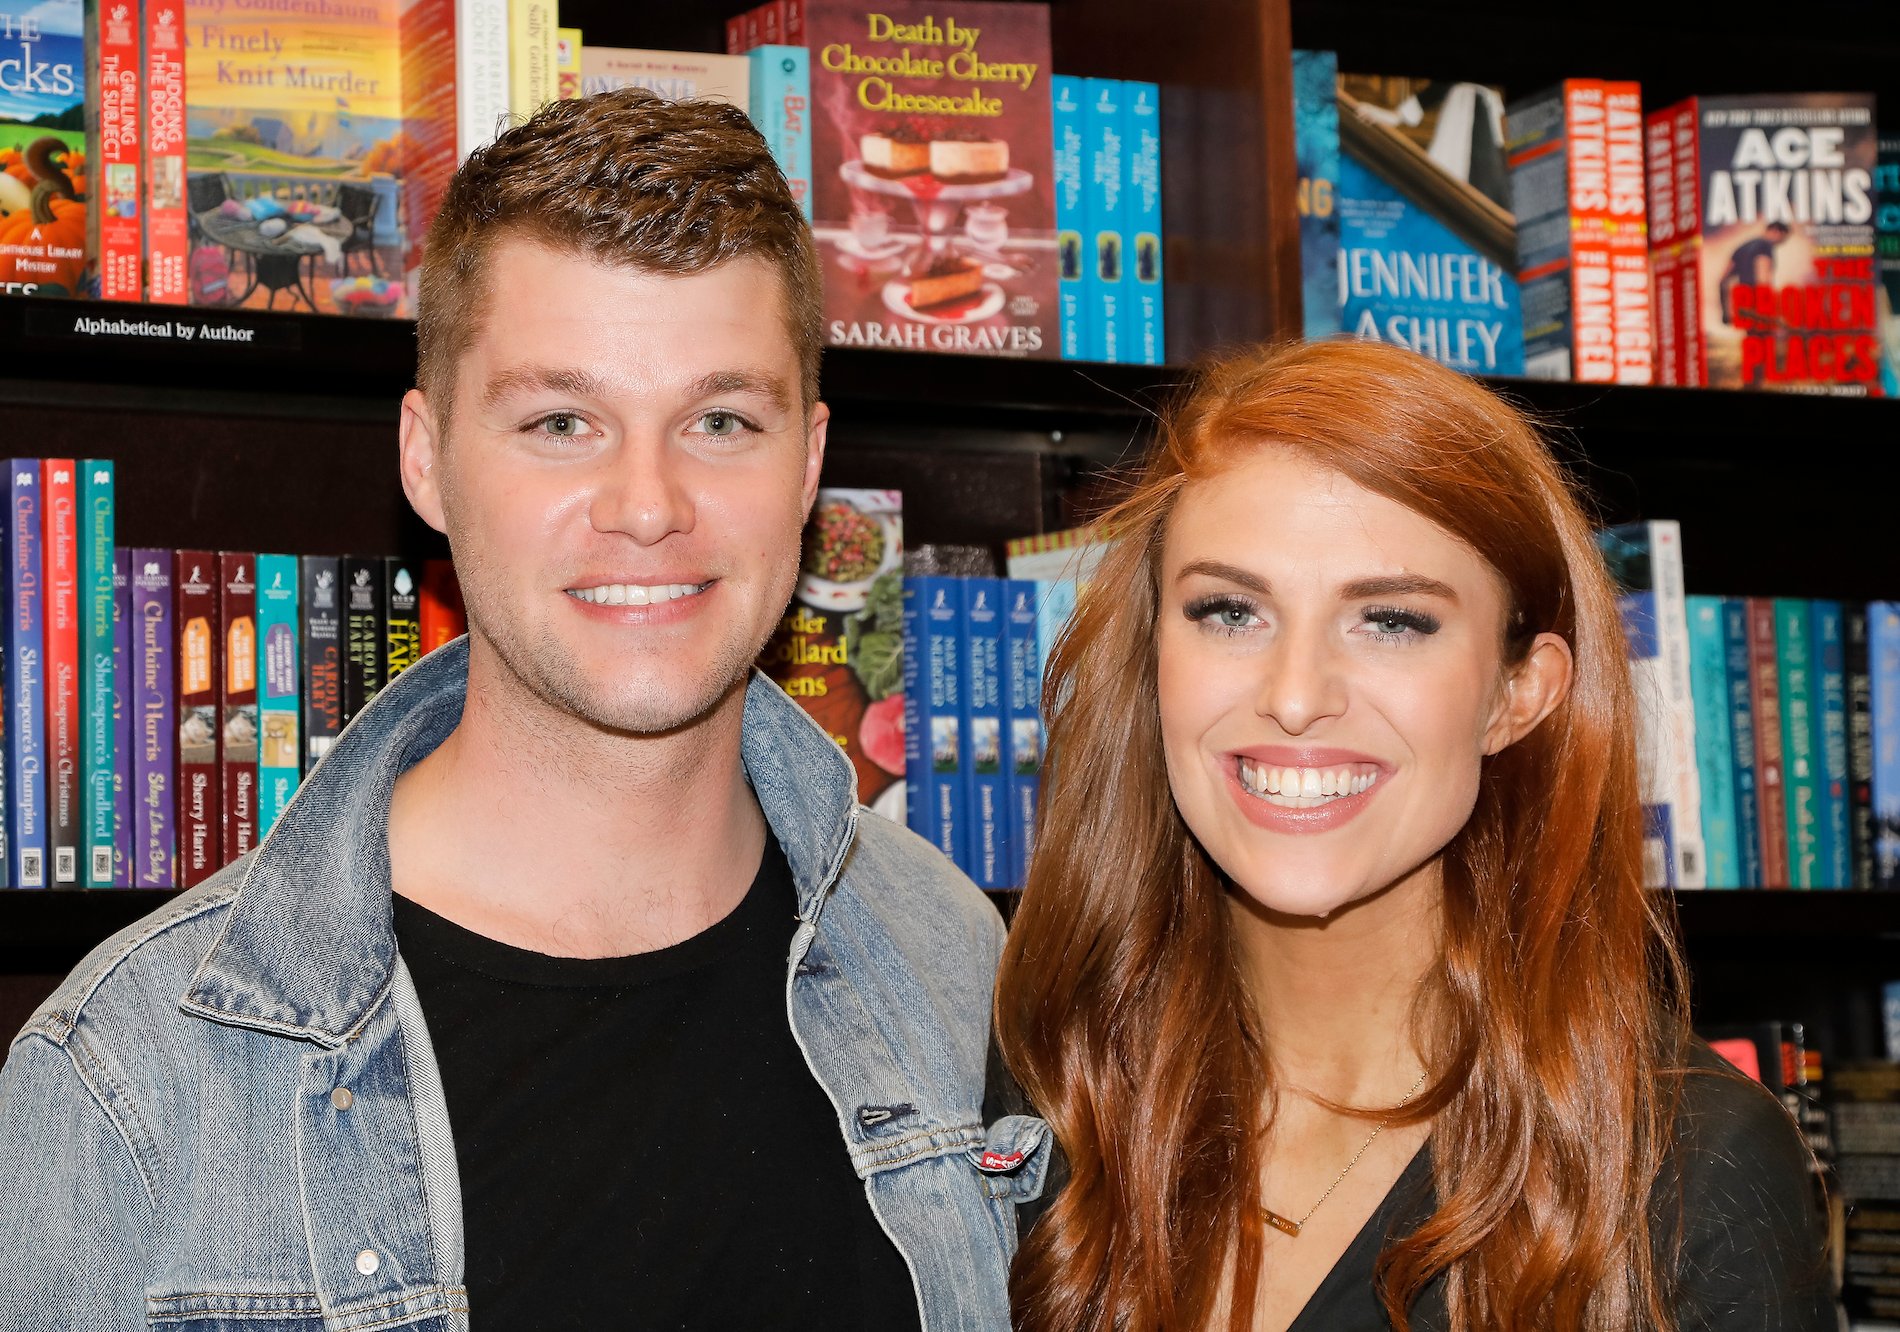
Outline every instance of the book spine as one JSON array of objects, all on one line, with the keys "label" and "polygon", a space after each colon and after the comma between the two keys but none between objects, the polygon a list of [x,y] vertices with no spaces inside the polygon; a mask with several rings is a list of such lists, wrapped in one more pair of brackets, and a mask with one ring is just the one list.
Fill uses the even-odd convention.
[{"label": "book spine", "polygon": [[258,703],[255,556],[248,552],[221,552],[219,558],[220,615],[223,632],[224,657],[220,674],[221,746],[221,847],[223,863],[228,864],[251,852],[258,839]]},{"label": "book spine", "polygon": [[386,682],[385,608],[382,560],[375,557],[345,557],[341,565],[344,580],[342,600],[344,658],[342,680],[343,722],[345,726],[371,702]]},{"label": "book spine", "polygon": [[1675,285],[1677,280],[1673,138],[1673,108],[1649,114],[1644,120],[1647,209],[1647,237],[1657,338],[1657,382],[1667,385],[1680,384],[1681,331],[1678,324]]},{"label": "book spine", "polygon": [[748,52],[763,42],[763,4],[749,9],[742,17],[743,29],[741,53]]},{"label": "book spine", "polygon": [[1680,276],[1679,252],[1673,248],[1651,252],[1652,289],[1657,331],[1657,382],[1671,387],[1683,383],[1683,339],[1679,321],[1680,301],[1678,291]]},{"label": "book spine", "polygon": [[258,715],[258,841],[265,839],[293,796],[300,780],[302,751],[299,730],[300,681],[299,642],[299,570],[295,555],[261,554],[257,558],[256,581],[257,655],[255,672]]},{"label": "book spine", "polygon": [[966,872],[979,887],[989,890],[1008,888],[1007,828],[1008,810],[1002,734],[1004,681],[1002,655],[1003,621],[1003,579],[979,577],[965,580],[963,729],[967,742],[965,769],[969,835]]},{"label": "book spine", "polygon": [[458,161],[458,97],[466,88],[466,78],[456,69],[455,54],[458,29],[456,0],[402,0],[398,24],[400,54],[402,159],[400,191],[402,200],[405,281],[413,311],[428,230]]},{"label": "book spine", "polygon": [[115,467],[109,459],[80,462],[82,533],[80,548],[81,658],[82,855],[86,888],[110,887],[115,882],[113,856],[117,760],[114,719],[115,671],[115,613],[114,554],[115,524]]},{"label": "book spine", "polygon": [[1602,352],[1609,334],[1608,301],[1606,280],[1594,280],[1607,267],[1607,254],[1599,255],[1592,223],[1577,211],[1579,159],[1592,170],[1602,163],[1601,86],[1587,80],[1571,80],[1506,108],[1506,159],[1516,217],[1516,271],[1523,315],[1525,373],[1533,378],[1603,380],[1608,359]]},{"label": "book spine", "polygon": [[1871,780],[1871,800],[1873,811],[1873,888],[1887,890],[1900,889],[1900,602],[1884,601],[1868,605],[1868,629],[1874,747]]},{"label": "book spine", "polygon": [[1748,887],[1741,874],[1735,811],[1726,646],[1721,597],[1690,595],[1687,604],[1695,728],[1695,747],[1701,798],[1701,825],[1705,848],[1707,885],[1713,888]]},{"label": "book spine", "polygon": [[221,867],[222,827],[220,685],[223,653],[217,557],[213,551],[186,549],[173,553],[172,620],[176,650],[173,671],[176,683],[177,767],[173,788],[176,798],[176,861],[178,886],[188,888],[203,882]]},{"label": "book spine", "polygon": [[144,24],[146,299],[152,303],[185,304],[188,298],[190,237],[186,185],[186,98],[184,0],[143,0]]},{"label": "book spine", "polygon": [[53,886],[72,886],[80,884],[79,858],[83,812],[80,743],[78,529],[78,498],[73,459],[42,459],[42,547],[45,575],[44,657],[46,704],[47,831]]},{"label": "book spine", "polygon": [[134,882],[136,857],[133,842],[133,765],[135,760],[133,612],[132,601],[132,553],[128,548],[115,548],[113,564],[114,602],[114,685],[113,710],[115,762],[114,777],[114,837],[112,885],[127,886]]},{"label": "book spine", "polygon": [[1850,603],[1844,607],[1844,657],[1848,774],[1848,823],[1852,887],[1865,890],[1874,886],[1872,775],[1874,759],[1871,668],[1869,645],[1869,608],[1863,603]]},{"label": "book spine", "polygon": [[136,4],[87,4],[88,25],[94,28],[88,50],[92,72],[88,99],[96,110],[90,158],[88,219],[93,231],[92,248],[99,265],[100,298],[133,303],[142,299],[141,156],[141,47]]},{"label": "book spine", "polygon": [[422,637],[421,652],[426,654],[453,641],[467,631],[466,614],[452,561],[440,559],[424,560],[419,613]]},{"label": "book spine", "polygon": [[1786,795],[1777,625],[1773,599],[1754,597],[1746,598],[1752,698],[1754,706],[1763,887],[1792,888],[1786,815]]},{"label": "book spine", "polygon": [[1132,334],[1125,359],[1150,366],[1165,362],[1165,336],[1162,195],[1162,143],[1158,85],[1150,82],[1125,83],[1127,160],[1130,174],[1127,190],[1130,227],[1124,251],[1130,297]]},{"label": "book spine", "polygon": [[1691,98],[1672,108],[1672,162],[1676,208],[1675,232],[1680,249],[1676,290],[1678,304],[1677,322],[1682,342],[1680,384],[1692,386],[1707,384],[1706,346],[1703,331],[1701,304],[1702,256],[1701,167],[1698,100]]},{"label": "book spine", "polygon": [[556,97],[561,100],[574,100],[583,96],[581,87],[584,34],[581,28],[561,27],[556,29],[556,50],[555,65]]},{"label": "book spine", "polygon": [[1853,887],[1848,810],[1848,763],[1843,608],[1839,601],[1818,600],[1811,603],[1811,679],[1813,683],[1814,760],[1817,797],[1817,887],[1837,889]]},{"label": "book spine", "polygon": [[1025,886],[1037,828],[1042,741],[1042,727],[1040,711],[1041,657],[1038,627],[1039,583],[1014,578],[1006,583],[1004,630],[1008,819],[1006,831],[1010,887]]},{"label": "book spine", "polygon": [[176,885],[174,803],[176,725],[172,625],[171,554],[164,549],[136,548],[132,553],[132,610],[136,632],[134,692],[136,726],[133,800],[135,861],[132,886],[144,888],[172,888]]},{"label": "book spine", "polygon": [[1054,189],[1057,242],[1060,357],[1069,360],[1085,360],[1091,351],[1087,317],[1088,292],[1085,277],[1085,164],[1083,112],[1084,80],[1075,76],[1054,75],[1051,84],[1053,153],[1052,180]]},{"label": "book spine", "polygon": [[784,16],[784,27],[781,41],[788,45],[805,46],[804,0],[782,0]]},{"label": "book spine", "polygon": [[509,0],[455,0],[455,74],[456,83],[457,161],[493,140],[510,115],[510,35]]},{"label": "book spine", "polygon": [[1040,580],[1038,616],[1039,675],[1046,676],[1050,656],[1075,610],[1079,594],[1079,583],[1073,579]]},{"label": "book spine", "polygon": [[1761,827],[1754,700],[1750,670],[1747,603],[1744,598],[1724,598],[1722,604],[1731,755],[1736,818],[1735,828],[1740,886],[1754,888],[1765,886],[1761,848]]},{"label": "book spine", "polygon": [[1691,686],[1685,585],[1679,524],[1673,520],[1648,523],[1655,605],[1657,642],[1667,700],[1673,762],[1673,802],[1676,813],[1675,887],[1700,888],[1706,885],[1705,849],[1702,845],[1699,788],[1694,730],[1695,716]]},{"label": "book spine", "polygon": [[810,54],[804,47],[780,44],[760,47],[748,53],[750,68],[750,114],[762,134],[803,213],[809,221],[812,209],[812,152],[811,133]]},{"label": "book spine", "polygon": [[11,857],[10,886],[29,890],[48,886],[45,760],[44,583],[41,543],[41,472],[37,459],[14,459],[9,465],[12,478],[12,503],[7,515],[8,545],[7,703],[10,714],[6,731],[8,775],[8,840]]},{"label": "book spine", "polygon": [[747,54],[744,43],[745,33],[745,15],[739,14],[727,18],[724,25],[725,35],[725,53],[733,55]]},{"label": "book spine", "polygon": [[340,610],[341,560],[331,556],[303,556],[300,562],[301,586],[301,654],[304,670],[303,710],[304,770],[308,773],[327,753],[342,730],[342,623]]},{"label": "book spine", "polygon": [[385,681],[392,680],[421,657],[420,585],[410,561],[391,556],[384,561],[385,649]]},{"label": "book spine", "polygon": [[554,39],[555,17],[550,0],[507,0],[508,22],[509,111],[514,117],[525,119],[555,95],[554,72]]},{"label": "book spine", "polygon": [[965,806],[962,775],[963,749],[961,724],[963,609],[962,579],[934,576],[904,579],[905,650],[904,654],[906,779],[910,794],[909,826],[960,867],[964,862]]},{"label": "book spine", "polygon": [[1649,274],[1641,91],[1638,83],[1610,81],[1601,83],[1606,130],[1605,171],[1609,211],[1604,224],[1606,243],[1610,254],[1613,295],[1611,305],[1616,383],[1649,384],[1656,381],[1654,310]]},{"label": "book spine", "polygon": [[781,44],[784,39],[784,0],[767,0],[755,9],[759,21],[758,40],[753,49],[764,46]]},{"label": "book spine", "polygon": [[1085,284],[1087,292],[1088,359],[1101,362],[1126,360],[1127,321],[1124,240],[1128,230],[1124,86],[1119,80],[1092,78],[1085,81],[1084,110],[1085,185],[1085,236],[1089,247]]},{"label": "book spine", "polygon": [[1785,793],[1790,885],[1801,890],[1821,886],[1820,882],[1818,798],[1810,620],[1811,614],[1807,601],[1780,597],[1775,602]]}]

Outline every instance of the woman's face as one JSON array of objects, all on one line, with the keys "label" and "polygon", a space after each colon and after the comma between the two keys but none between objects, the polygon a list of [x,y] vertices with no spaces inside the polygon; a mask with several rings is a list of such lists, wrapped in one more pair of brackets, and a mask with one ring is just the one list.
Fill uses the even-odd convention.
[{"label": "woman's face", "polygon": [[1319,918],[1383,890],[1432,861],[1470,817],[1478,793],[1481,760],[1530,728],[1556,701],[1517,699],[1501,658],[1506,595],[1499,577],[1475,552],[1420,515],[1286,449],[1268,446],[1237,467],[1185,487],[1170,521],[1163,550],[1157,635],[1160,717],[1172,794],[1188,827],[1238,888],[1270,911]]}]

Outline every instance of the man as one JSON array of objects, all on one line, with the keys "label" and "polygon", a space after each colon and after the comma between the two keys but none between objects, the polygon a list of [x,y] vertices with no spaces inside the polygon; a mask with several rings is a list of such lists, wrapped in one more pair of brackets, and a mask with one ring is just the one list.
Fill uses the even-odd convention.
[{"label": "man", "polygon": [[1039,1188],[1044,1128],[1032,1119],[981,1123],[989,996],[1002,925],[982,896],[918,839],[856,807],[849,761],[792,702],[749,668],[790,596],[822,459],[828,413],[817,401],[819,279],[810,234],[763,142],[736,110],[627,92],[549,106],[463,165],[429,234],[421,291],[419,386],[402,403],[400,474],[415,509],[449,537],[469,610],[470,635],[401,675],[344,734],[256,854],[97,950],[20,1034],[0,1080],[0,1329],[325,1328],[589,1328],[1004,1328],[1014,1203]]},{"label": "man", "polygon": [[1790,234],[1790,225],[1776,220],[1767,224],[1761,235],[1740,243],[1733,252],[1718,285],[1723,322],[1732,325],[1736,323],[1735,289],[1739,286],[1772,288],[1774,281],[1776,247],[1786,241]]}]

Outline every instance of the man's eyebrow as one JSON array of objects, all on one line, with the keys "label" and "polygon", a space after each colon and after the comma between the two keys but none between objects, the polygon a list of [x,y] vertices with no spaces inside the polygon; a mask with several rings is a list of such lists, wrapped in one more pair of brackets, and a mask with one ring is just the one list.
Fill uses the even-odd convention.
[{"label": "man's eyebrow", "polygon": [[778,410],[790,408],[792,397],[788,385],[780,376],[762,372],[741,370],[722,370],[708,373],[694,382],[687,391],[690,400],[696,402],[730,394],[750,394],[765,398]]},{"label": "man's eyebrow", "polygon": [[1202,559],[1191,562],[1183,567],[1177,576],[1177,581],[1196,575],[1203,575],[1235,584],[1261,595],[1267,595],[1271,587],[1266,580],[1242,568],[1219,561]]},{"label": "man's eyebrow", "polygon": [[482,393],[482,403],[485,408],[493,408],[514,397],[544,391],[571,398],[603,398],[609,394],[605,381],[588,372],[572,368],[536,365],[524,365],[503,370],[489,380]]},{"label": "man's eyebrow", "polygon": [[1421,574],[1406,573],[1394,575],[1369,577],[1348,583],[1341,590],[1342,599],[1360,600],[1384,597],[1407,596],[1425,596],[1438,598],[1456,604],[1459,599],[1454,589],[1448,584]]}]

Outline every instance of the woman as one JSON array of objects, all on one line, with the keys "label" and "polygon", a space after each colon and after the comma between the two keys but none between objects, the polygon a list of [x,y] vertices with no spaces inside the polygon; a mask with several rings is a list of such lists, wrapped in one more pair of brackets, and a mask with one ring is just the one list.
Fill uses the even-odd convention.
[{"label": "woman", "polygon": [[1643,890],[1635,712],[1617,606],[1584,513],[1526,420],[1480,385],[1407,352],[1339,341],[1246,355],[1207,370],[1173,412],[1134,490],[1109,520],[1114,539],[1050,665],[1050,772],[1039,848],[1007,948],[998,994],[999,1045],[1024,1092],[1055,1129],[1069,1178],[1026,1237],[1012,1280],[1019,1328],[1050,1332],[1164,1329],[1495,1332],[1833,1328],[1805,1151],[1780,1105],[1691,1040],[1668,897]]}]

